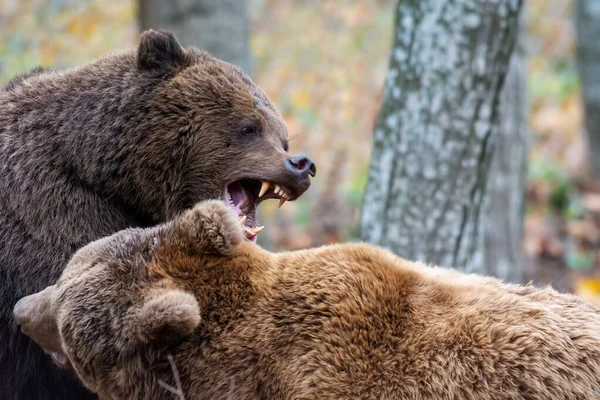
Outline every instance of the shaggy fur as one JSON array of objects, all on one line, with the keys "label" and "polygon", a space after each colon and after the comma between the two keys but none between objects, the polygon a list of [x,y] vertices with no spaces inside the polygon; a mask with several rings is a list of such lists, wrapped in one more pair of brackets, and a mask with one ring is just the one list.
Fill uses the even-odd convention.
[{"label": "shaggy fur", "polygon": [[[12,317],[12,308],[19,298],[38,291],[56,281],[69,259],[76,250],[91,241],[129,227],[146,227],[165,221],[201,200],[221,198],[225,185],[238,178],[263,179],[293,187],[298,195],[307,189],[309,181],[298,182],[283,164],[287,159],[287,133],[283,120],[263,92],[239,69],[194,48],[183,49],[170,32],[148,31],[142,35],[139,49],[105,57],[84,66],[60,72],[38,69],[16,78],[0,90],[0,384],[3,398],[31,400],[86,397],[83,387],[72,384],[69,372],[60,371],[40,349],[19,331]],[[250,136],[243,128],[254,127]]]},{"label": "shaggy fur", "polygon": [[167,358],[172,354],[187,399],[549,399],[600,399],[600,310],[572,296],[545,289],[505,284],[495,279],[468,275],[403,260],[382,249],[364,244],[340,245],[274,255],[242,239],[239,223],[220,202],[210,201],[199,205],[173,222],[155,228],[126,230],[91,244],[76,253],[56,285],[20,301],[14,311],[25,332],[50,352],[58,351],[68,358],[85,385],[105,399],[157,399],[171,396],[161,383],[177,385]]}]

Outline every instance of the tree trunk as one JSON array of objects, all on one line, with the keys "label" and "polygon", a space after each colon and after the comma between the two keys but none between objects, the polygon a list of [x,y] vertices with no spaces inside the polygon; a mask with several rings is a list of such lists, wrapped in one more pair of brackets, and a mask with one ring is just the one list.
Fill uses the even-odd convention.
[{"label": "tree trunk", "polygon": [[484,274],[498,277],[508,282],[521,283],[523,278],[522,257],[523,225],[525,206],[525,194],[527,179],[528,139],[528,127],[527,122],[528,110],[526,80],[526,68],[524,44],[524,30],[520,29],[521,34],[511,58],[507,75],[501,92],[498,112],[499,118],[499,129],[496,147],[492,155],[484,206]]},{"label": "tree trunk", "polygon": [[517,34],[521,0],[399,0],[395,17],[395,37],[382,107],[375,126],[374,143],[371,168],[364,201],[361,225],[363,239],[388,248],[405,258],[456,267],[468,272],[486,273],[484,267],[482,208],[491,156],[498,131],[497,114],[499,96]]},{"label": "tree trunk", "polygon": [[577,40],[577,61],[582,87],[586,129],[589,145],[589,154],[591,170],[595,178],[600,180],[600,40],[600,2],[596,0],[578,0],[576,16]]},{"label": "tree trunk", "polygon": [[184,46],[194,46],[206,50],[213,56],[241,67],[250,76],[252,71],[250,59],[249,40],[249,23],[247,13],[247,0],[138,0],[140,29],[166,29],[172,31]]}]

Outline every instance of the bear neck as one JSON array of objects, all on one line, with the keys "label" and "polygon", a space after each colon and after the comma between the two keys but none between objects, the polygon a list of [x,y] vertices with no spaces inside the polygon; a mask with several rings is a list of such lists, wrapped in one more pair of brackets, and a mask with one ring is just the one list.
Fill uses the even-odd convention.
[{"label": "bear neck", "polygon": [[[152,137],[146,118],[155,91],[164,80],[165,76],[142,74],[136,69],[134,52],[129,52],[100,59],[87,65],[60,72],[50,72],[38,75],[20,84],[7,93],[0,93],[8,111],[0,120],[1,133],[8,134],[13,147],[8,156],[22,155],[22,168],[35,168],[40,172],[36,179],[55,182],[57,197],[74,196],[59,187],[62,182],[109,201],[117,208],[126,211],[133,220],[140,221],[136,225],[150,225],[165,219],[164,189],[158,182],[167,184],[167,166],[159,150],[164,143]],[[31,181],[32,186],[40,183]]]},{"label": "bear neck", "polygon": [[[238,322],[241,315],[255,308],[255,303],[260,297],[258,290],[271,275],[268,271],[273,265],[273,254],[252,243],[244,241],[238,246],[233,254],[225,258],[219,257],[207,259],[202,257],[195,262],[171,261],[169,268],[179,268],[178,273],[172,270],[168,271],[171,276],[175,275],[183,286],[189,291],[194,293],[200,305],[201,315],[200,337],[204,340],[219,340],[229,327],[234,325]],[[190,273],[184,270],[185,266],[200,265],[203,271]]]}]

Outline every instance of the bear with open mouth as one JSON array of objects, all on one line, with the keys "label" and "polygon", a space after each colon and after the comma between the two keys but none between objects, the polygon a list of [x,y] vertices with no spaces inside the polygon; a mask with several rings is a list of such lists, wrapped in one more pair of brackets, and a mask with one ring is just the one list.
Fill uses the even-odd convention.
[{"label": "bear with open mouth", "polygon": [[219,200],[203,202],[173,221],[153,228],[126,230],[87,245],[75,254],[57,283],[19,301],[13,310],[24,332],[66,366],[74,369],[85,385],[104,399],[154,399],[174,397],[172,392],[189,399],[476,399],[480,400],[521,399],[591,399],[600,396],[600,309],[571,295],[560,294],[550,288],[505,284],[496,279],[472,275],[404,260],[383,249],[365,244],[348,244],[275,254],[245,240],[236,214]]},{"label": "bear with open mouth", "polygon": [[103,57],[86,65],[62,71],[37,69],[16,78],[0,89],[0,385],[3,395],[13,399],[93,398],[70,372],[56,368],[50,358],[17,329],[11,310],[19,298],[38,291],[56,281],[70,257],[79,248],[92,241],[129,227],[147,227],[169,220],[203,199],[222,199],[236,213],[249,241],[254,241],[262,228],[256,217],[257,206],[264,200],[293,201],[307,190],[316,171],[314,163],[306,156],[293,156],[288,153],[288,134],[282,117],[262,90],[238,68],[194,48],[183,48],[171,33],[164,31],[143,32],[137,49]]}]

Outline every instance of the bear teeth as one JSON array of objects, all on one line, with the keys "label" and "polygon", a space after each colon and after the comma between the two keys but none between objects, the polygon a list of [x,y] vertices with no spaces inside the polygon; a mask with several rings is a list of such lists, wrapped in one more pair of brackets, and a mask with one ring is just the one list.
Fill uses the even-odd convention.
[{"label": "bear teeth", "polygon": [[271,183],[267,181],[262,181],[261,188],[258,196],[259,198],[263,196],[268,190],[270,187]]},{"label": "bear teeth", "polygon": [[245,232],[246,238],[250,239],[252,238],[262,231],[265,227],[263,226],[257,226],[252,228],[245,226],[243,226]]},{"label": "bear teeth", "polygon": [[259,233],[266,227],[263,226],[249,227],[245,225],[245,224],[247,220],[247,216],[246,215],[242,215],[239,219],[240,223],[244,230],[245,236],[249,239],[251,239]]},{"label": "bear teeth", "polygon": [[[280,199],[280,206],[287,201],[290,197],[290,190],[286,187],[278,184],[274,184],[268,181],[261,181],[261,187],[259,192],[258,197],[259,198],[266,194],[273,184],[274,186],[273,191],[275,195],[277,195]],[[286,199],[282,202],[281,199]]]}]

